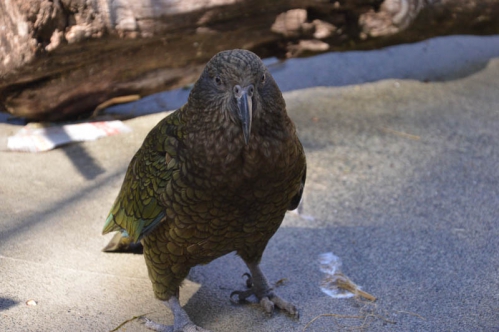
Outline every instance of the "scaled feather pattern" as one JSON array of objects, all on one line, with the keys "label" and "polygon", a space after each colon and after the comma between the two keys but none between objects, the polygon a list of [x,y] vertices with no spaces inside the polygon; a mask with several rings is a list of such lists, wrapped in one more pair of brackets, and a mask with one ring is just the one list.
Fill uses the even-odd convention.
[{"label": "scaled feather pattern", "polygon": [[296,208],[303,192],[306,174],[306,164],[304,152],[291,119],[287,116],[285,103],[279,88],[262,62],[253,52],[241,50],[219,52],[208,63],[192,90],[186,104],[162,120],[152,129],[131,161],[120,191],[106,221],[103,232],[120,231],[134,242],[141,241],[144,247],[144,255],[156,297],[169,303],[174,312],[175,324],[180,330],[193,323],[175,314],[171,301],[172,297],[178,298],[178,288],[193,266],[207,263],[230,252],[235,252],[245,261],[253,275],[256,295],[260,298],[276,296],[264,277],[257,277],[260,273],[258,265],[267,244],[280,225],[287,210]]}]

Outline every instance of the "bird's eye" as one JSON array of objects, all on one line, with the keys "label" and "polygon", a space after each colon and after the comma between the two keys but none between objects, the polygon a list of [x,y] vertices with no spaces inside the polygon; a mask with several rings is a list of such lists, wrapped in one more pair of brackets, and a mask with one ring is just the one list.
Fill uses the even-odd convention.
[{"label": "bird's eye", "polygon": [[221,81],[220,77],[216,76],[215,79],[215,83],[219,86],[223,85],[222,84],[222,79]]},{"label": "bird's eye", "polygon": [[261,82],[262,84],[265,83],[266,77],[264,73],[261,77]]}]

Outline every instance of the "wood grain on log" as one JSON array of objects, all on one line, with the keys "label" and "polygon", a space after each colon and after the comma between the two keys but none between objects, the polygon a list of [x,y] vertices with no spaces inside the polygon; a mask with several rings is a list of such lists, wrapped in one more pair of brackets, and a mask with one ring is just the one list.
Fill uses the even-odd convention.
[{"label": "wood grain on log", "polygon": [[303,56],[334,50],[365,49],[376,48],[403,42],[412,42],[439,35],[458,33],[491,34],[499,32],[499,20],[494,19],[499,13],[499,0],[340,0],[336,1],[316,0],[146,0],[0,0],[0,45],[0,109],[16,115],[38,120],[59,120],[92,113],[96,106],[114,97],[131,94],[145,95],[181,86],[194,81],[209,58],[220,50],[234,48],[250,49],[263,57],[274,56],[280,57]]}]

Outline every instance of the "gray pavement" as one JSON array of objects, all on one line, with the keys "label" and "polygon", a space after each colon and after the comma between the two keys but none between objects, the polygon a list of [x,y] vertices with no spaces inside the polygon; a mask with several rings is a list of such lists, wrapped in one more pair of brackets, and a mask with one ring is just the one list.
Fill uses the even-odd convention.
[{"label": "gray pavement", "polygon": [[[181,302],[196,324],[217,331],[333,331],[363,325],[366,331],[499,331],[499,61],[490,50],[496,47],[497,37],[462,37],[473,42],[473,50],[465,51],[467,43],[445,49],[458,58],[436,82],[420,76],[408,79],[398,76],[370,83],[337,87],[318,87],[285,93],[289,114],[294,119],[307,154],[309,169],[302,213],[313,218],[288,214],[282,226],[270,242],[261,265],[271,282],[287,278],[276,291],[302,309],[300,320],[294,320],[279,311],[270,319],[255,305],[234,305],[229,300],[230,291],[244,287],[244,264],[232,254],[206,265],[194,268],[181,291]],[[172,323],[172,315],[153,295],[142,255],[132,254],[104,254],[100,250],[110,238],[100,234],[105,217],[118,191],[129,161],[146,134],[165,115],[160,113],[125,121],[134,132],[36,154],[0,152],[0,331],[110,331],[128,319],[143,314],[165,324]],[[330,251],[342,259],[344,273],[378,299],[375,304],[362,303],[354,299],[334,299],[321,292],[319,286],[324,274],[319,270],[317,256]],[[390,48],[387,60],[378,64],[387,70],[407,57],[408,45]],[[3,123],[0,127],[0,144],[20,127]],[[119,331],[146,331],[145,327],[130,321]],[[36,306],[25,305],[30,298],[38,302]],[[357,64],[340,64],[354,71]],[[423,63],[421,67],[432,68],[433,62]]]}]

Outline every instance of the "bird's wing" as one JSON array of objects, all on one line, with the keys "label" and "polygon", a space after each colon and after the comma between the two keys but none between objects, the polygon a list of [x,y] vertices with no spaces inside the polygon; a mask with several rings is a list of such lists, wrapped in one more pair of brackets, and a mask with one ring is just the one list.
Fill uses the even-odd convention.
[{"label": "bird's wing", "polygon": [[160,196],[172,178],[172,173],[179,168],[176,159],[177,137],[180,118],[180,110],[165,118],[154,127],[144,141],[143,145],[137,152],[130,163],[119,194],[109,213],[103,230],[103,234],[116,230],[124,232],[135,242],[139,241],[141,237],[148,233],[165,218],[165,207],[161,204]]}]

